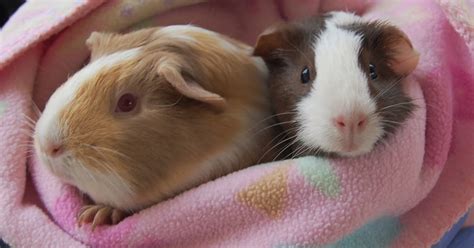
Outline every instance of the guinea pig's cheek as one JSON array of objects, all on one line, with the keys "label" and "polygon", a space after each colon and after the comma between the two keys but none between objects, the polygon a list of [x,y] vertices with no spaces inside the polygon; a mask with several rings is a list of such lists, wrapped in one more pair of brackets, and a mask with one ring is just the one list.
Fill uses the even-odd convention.
[{"label": "guinea pig's cheek", "polygon": [[37,150],[37,157],[39,158],[40,162],[42,165],[43,166],[50,170],[53,174],[57,174],[57,166],[55,166],[55,162],[50,159],[49,158],[46,154],[42,152],[38,149]]},{"label": "guinea pig's cheek", "polygon": [[38,153],[37,155],[42,165],[44,166],[54,173],[54,168],[51,163],[48,159],[46,155],[42,153]]},{"label": "guinea pig's cheek", "polygon": [[320,110],[314,103],[314,97],[310,95],[304,98],[298,103],[297,108],[297,120],[299,127],[297,138],[301,141],[307,146],[316,149],[320,147],[324,139],[324,123],[321,118],[324,114]]},{"label": "guinea pig's cheek", "polygon": [[366,145],[371,147],[367,149],[370,151],[374,146],[377,141],[382,138],[383,134],[383,129],[382,125],[381,120],[379,117],[375,117],[370,121],[368,126],[366,132],[365,132],[368,137],[367,137],[366,141],[368,144]]},{"label": "guinea pig's cheek", "polygon": [[61,160],[60,161],[56,160],[52,161],[53,160],[48,160],[48,164],[47,165],[56,176],[63,177],[65,173],[65,170],[63,164]]},{"label": "guinea pig's cheek", "polygon": [[74,166],[68,162],[66,158],[63,157],[51,159],[44,156],[44,159],[42,159],[43,163],[47,166],[54,175],[58,177],[64,181],[71,183],[73,180],[72,173],[73,175],[73,170],[72,166]]},{"label": "guinea pig's cheek", "polygon": [[369,122],[365,131],[356,137],[356,143],[355,141],[356,149],[348,154],[347,155],[353,156],[357,155],[361,155],[370,152],[374,147],[378,140],[382,137],[383,133],[382,127],[379,125],[380,121],[376,118],[375,118]]}]

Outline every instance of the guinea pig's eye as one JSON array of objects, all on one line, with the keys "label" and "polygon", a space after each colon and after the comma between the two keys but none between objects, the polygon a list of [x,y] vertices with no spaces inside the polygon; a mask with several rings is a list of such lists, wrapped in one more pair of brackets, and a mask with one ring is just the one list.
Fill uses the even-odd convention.
[{"label": "guinea pig's eye", "polygon": [[126,93],[121,96],[120,97],[117,103],[116,107],[115,112],[129,112],[135,109],[135,108],[137,104],[137,97],[130,93]]},{"label": "guinea pig's eye", "polygon": [[376,68],[375,65],[371,64],[369,64],[369,75],[372,80],[374,80],[378,77],[376,72]]},{"label": "guinea pig's eye", "polygon": [[311,79],[310,74],[310,69],[309,71],[308,67],[304,67],[304,68],[301,73],[301,82],[304,84],[308,83],[310,80]]}]

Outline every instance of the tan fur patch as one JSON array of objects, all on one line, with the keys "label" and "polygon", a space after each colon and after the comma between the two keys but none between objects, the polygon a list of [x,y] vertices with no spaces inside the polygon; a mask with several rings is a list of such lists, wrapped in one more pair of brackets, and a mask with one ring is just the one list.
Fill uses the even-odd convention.
[{"label": "tan fur patch", "polygon": [[116,52],[133,48],[139,47],[144,45],[150,40],[151,36],[156,30],[155,28],[150,28],[137,31],[133,33],[127,34],[122,35],[113,33],[105,33],[93,32],[87,40],[86,43],[88,47],[91,51],[91,61],[93,61],[99,57],[110,54]]},{"label": "tan fur patch", "polygon": [[[61,119],[62,125],[68,127],[67,147],[84,160],[90,170],[119,175],[123,182],[129,184],[136,193],[134,199],[127,199],[127,204],[112,206],[122,209],[140,209],[211,179],[238,169],[252,165],[260,158],[261,150],[270,139],[269,132],[245,133],[253,128],[264,126],[265,122],[255,125],[269,114],[269,106],[265,83],[265,75],[254,63],[244,48],[250,50],[246,45],[240,44],[234,52],[220,45],[222,38],[216,34],[194,31],[185,33],[197,42],[190,42],[159,35],[159,29],[137,33],[135,38],[133,33],[121,36],[110,36],[90,43],[94,59],[125,49],[141,46],[141,53],[131,61],[124,61],[103,70],[81,86],[72,102],[64,108]],[[205,103],[182,97],[157,71],[158,66],[168,60],[177,61],[176,65],[184,78],[191,78],[205,89],[226,98],[227,104],[224,112],[216,113]],[[250,144],[234,159],[223,164],[214,165],[214,168],[202,168],[206,163],[224,152],[242,137]],[[114,110],[119,97],[124,93],[133,93],[139,97],[138,111],[130,115],[117,115]]]}]

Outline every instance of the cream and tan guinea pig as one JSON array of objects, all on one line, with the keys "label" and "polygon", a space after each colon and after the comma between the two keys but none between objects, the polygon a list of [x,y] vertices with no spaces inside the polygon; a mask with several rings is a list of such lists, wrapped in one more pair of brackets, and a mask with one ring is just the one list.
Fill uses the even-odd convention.
[{"label": "cream and tan guinea pig", "polygon": [[254,164],[259,160],[271,136],[267,128],[270,112],[266,83],[268,72],[262,59],[251,56],[252,48],[222,35],[200,28],[188,25],[177,25],[160,28],[146,29],[126,34],[93,33],[86,42],[91,51],[91,61],[56,90],[49,100],[36,126],[34,137],[35,149],[40,159],[55,175],[88,195],[95,202],[82,208],[78,216],[79,223],[92,223],[93,227],[103,224],[115,224],[129,214],[140,210],[214,178]]}]

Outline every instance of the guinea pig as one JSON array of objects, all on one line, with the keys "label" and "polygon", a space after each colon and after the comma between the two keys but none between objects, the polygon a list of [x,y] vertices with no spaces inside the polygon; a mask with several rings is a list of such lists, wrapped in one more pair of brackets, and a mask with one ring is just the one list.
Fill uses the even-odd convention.
[{"label": "guinea pig", "polygon": [[259,160],[264,146],[268,143],[271,136],[270,129],[265,129],[269,124],[271,111],[267,86],[268,69],[261,58],[252,56],[252,47],[211,31],[189,25],[170,26],[146,29],[125,34],[100,33],[94,32],[86,42],[91,52],[89,63],[73,75],[53,93],[35,127],[34,138],[35,149],[41,162],[55,175],[65,182],[74,186],[89,196],[93,203],[82,208],[78,216],[78,224],[89,223],[93,226],[117,223],[129,214],[150,206],[209,180],[252,165]]},{"label": "guinea pig", "polygon": [[396,130],[410,115],[416,106],[413,100],[404,91],[404,79],[417,67],[419,55],[412,45],[406,34],[391,24],[381,21],[368,21],[351,13],[341,12],[330,12],[326,14],[293,22],[280,24],[269,28],[261,34],[254,49],[254,55],[261,56],[265,61],[270,71],[269,82],[271,102],[276,116],[290,143],[292,156],[311,155],[346,157],[362,155],[367,153]]}]

